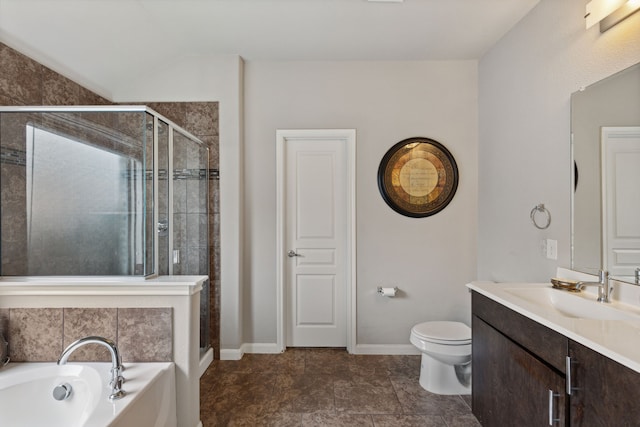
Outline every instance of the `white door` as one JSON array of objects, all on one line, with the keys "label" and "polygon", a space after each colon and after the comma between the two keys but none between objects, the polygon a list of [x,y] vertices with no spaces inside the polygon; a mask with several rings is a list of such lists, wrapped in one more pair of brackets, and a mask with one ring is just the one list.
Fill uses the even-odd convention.
[{"label": "white door", "polygon": [[[349,168],[350,146],[344,131],[320,130],[316,131],[278,131],[278,142],[282,160],[279,165],[282,182],[281,237],[280,254],[283,284],[284,333],[286,346],[341,347],[347,346],[348,325],[347,312],[351,287],[352,260],[350,235],[352,230],[351,201],[353,195]],[[355,132],[351,129],[346,134],[355,137]]]},{"label": "white door", "polygon": [[602,148],[603,238],[603,266],[612,275],[633,277],[635,269],[640,266],[640,208],[640,127],[603,127],[601,139]]}]

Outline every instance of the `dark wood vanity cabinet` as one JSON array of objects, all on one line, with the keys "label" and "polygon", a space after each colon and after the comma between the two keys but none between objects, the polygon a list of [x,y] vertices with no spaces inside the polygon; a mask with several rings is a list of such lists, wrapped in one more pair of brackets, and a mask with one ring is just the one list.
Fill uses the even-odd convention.
[{"label": "dark wood vanity cabinet", "polygon": [[480,319],[473,317],[473,336],[474,356],[472,374],[473,393],[472,398],[473,412],[483,426],[542,426],[549,425],[550,410],[554,421],[554,426],[565,426],[566,398],[564,392],[565,378]]},{"label": "dark wood vanity cabinet", "polygon": [[[484,427],[521,426],[548,426],[550,414],[553,419],[553,426],[605,427],[640,426],[640,374],[480,294],[472,292],[472,405],[473,413]],[[567,355],[571,359],[569,377],[571,385],[571,394],[567,394]]]},{"label": "dark wood vanity cabinet", "polygon": [[571,426],[587,427],[596,426],[604,427],[615,426],[640,426],[640,374],[578,343],[569,341],[569,354],[571,358],[571,369],[570,422]]},{"label": "dark wood vanity cabinet", "polygon": [[[473,293],[472,339],[472,405],[473,413],[484,427],[523,426],[547,426],[551,415],[554,426],[565,426],[567,402],[564,372],[550,365],[535,353],[523,346],[523,342],[530,343],[535,350],[552,358],[557,351],[552,345],[560,345],[560,352],[564,352],[559,365],[564,366],[567,347],[566,338],[504,307],[481,295]],[[508,335],[509,331],[515,336],[515,340]]]}]

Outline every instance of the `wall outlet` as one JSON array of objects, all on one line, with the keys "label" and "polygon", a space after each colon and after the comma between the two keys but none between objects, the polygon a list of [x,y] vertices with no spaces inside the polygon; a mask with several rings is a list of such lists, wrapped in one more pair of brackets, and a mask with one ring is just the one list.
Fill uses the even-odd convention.
[{"label": "wall outlet", "polygon": [[546,256],[548,259],[557,260],[558,255],[557,250],[557,240],[550,239],[546,239],[545,245],[546,249]]}]

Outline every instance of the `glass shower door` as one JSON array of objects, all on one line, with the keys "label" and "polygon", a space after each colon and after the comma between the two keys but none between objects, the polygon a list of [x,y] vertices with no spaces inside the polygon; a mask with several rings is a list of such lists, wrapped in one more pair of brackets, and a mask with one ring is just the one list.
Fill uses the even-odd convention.
[{"label": "glass shower door", "polygon": [[158,196],[158,204],[156,225],[157,229],[158,243],[158,266],[157,271],[159,275],[166,275],[170,274],[170,235],[169,180],[170,161],[169,154],[169,144],[170,128],[168,124],[158,118],[156,127],[157,131],[157,156],[158,170],[157,174]]},{"label": "glass shower door", "polygon": [[[172,266],[173,274],[186,275],[209,275],[208,208],[208,149],[174,130],[172,139],[173,153],[173,261]],[[210,332],[210,280],[206,281],[201,292],[200,335],[201,351],[206,351],[210,344],[209,336]]]},{"label": "glass shower door", "polygon": [[145,184],[145,168],[152,168],[152,161],[146,155],[149,145],[145,144],[144,124],[146,119],[142,112],[116,112],[106,117],[102,112],[2,112],[0,120],[0,160],[2,204],[2,275],[51,276],[147,275],[154,270],[147,256],[153,243],[153,235],[146,234],[145,199],[148,188]]}]

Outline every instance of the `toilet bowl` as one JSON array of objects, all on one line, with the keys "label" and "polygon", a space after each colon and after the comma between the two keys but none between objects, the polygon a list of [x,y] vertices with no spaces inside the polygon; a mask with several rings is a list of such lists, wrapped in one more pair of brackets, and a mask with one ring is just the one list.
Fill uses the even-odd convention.
[{"label": "toilet bowl", "polygon": [[467,395],[471,393],[471,330],[465,323],[448,321],[433,321],[417,324],[411,329],[410,342],[420,350],[422,354],[419,384],[426,390],[433,393],[445,395],[450,395],[454,394]]}]

